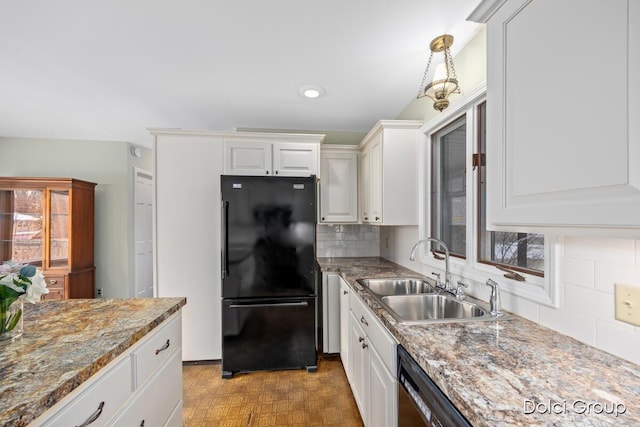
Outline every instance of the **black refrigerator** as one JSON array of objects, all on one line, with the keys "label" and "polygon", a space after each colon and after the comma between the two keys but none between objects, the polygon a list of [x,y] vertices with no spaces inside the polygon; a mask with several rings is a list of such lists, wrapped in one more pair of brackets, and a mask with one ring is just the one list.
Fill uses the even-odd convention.
[{"label": "black refrigerator", "polygon": [[259,177],[226,175],[221,177],[222,219],[222,378],[231,378],[235,372],[300,368],[315,371],[317,367],[316,330],[317,273],[315,256],[316,226],[316,190],[315,177]]}]

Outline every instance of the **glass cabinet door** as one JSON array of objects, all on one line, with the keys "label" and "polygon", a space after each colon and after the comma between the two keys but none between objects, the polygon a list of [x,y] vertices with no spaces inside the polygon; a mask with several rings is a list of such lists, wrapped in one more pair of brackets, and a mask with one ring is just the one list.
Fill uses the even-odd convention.
[{"label": "glass cabinet door", "polygon": [[69,258],[69,190],[51,190],[50,193],[50,251],[48,259],[49,263],[48,267],[67,267]]},{"label": "glass cabinet door", "polygon": [[39,190],[19,190],[0,190],[0,262],[10,260],[19,263],[28,263],[39,267],[43,267],[43,192]]}]

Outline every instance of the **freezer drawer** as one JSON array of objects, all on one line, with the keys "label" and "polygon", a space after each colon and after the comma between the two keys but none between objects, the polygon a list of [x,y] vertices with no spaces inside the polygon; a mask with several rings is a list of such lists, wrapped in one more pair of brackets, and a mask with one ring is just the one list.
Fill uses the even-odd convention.
[{"label": "freezer drawer", "polygon": [[304,298],[256,299],[235,300],[223,299],[222,306],[223,321],[222,378],[231,378],[235,372],[297,368],[305,368],[310,371],[315,371],[317,366],[315,314],[316,310],[316,297]]}]

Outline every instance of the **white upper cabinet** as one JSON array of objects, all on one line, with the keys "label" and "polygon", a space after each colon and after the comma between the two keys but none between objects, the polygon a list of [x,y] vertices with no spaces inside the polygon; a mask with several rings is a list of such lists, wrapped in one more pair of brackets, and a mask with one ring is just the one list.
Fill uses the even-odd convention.
[{"label": "white upper cabinet", "polygon": [[325,145],[322,150],[321,159],[320,202],[320,223],[349,223],[358,221],[358,193],[357,188],[358,150],[358,146],[337,146],[329,148]]},{"label": "white upper cabinet", "polygon": [[319,175],[319,147],[325,135],[253,133],[242,132],[235,135],[225,136],[224,149],[224,156],[225,174],[234,175],[272,176],[302,176]]},{"label": "white upper cabinet", "polygon": [[484,1],[472,15],[472,19],[487,22],[487,53],[488,57],[487,84],[487,220],[495,229],[570,234],[595,234],[625,237],[640,236],[640,92],[640,3],[636,0],[592,0],[577,2],[570,0],[542,1],[518,0],[496,1]]},{"label": "white upper cabinet", "polygon": [[273,143],[273,174],[281,176],[303,176],[318,175],[319,169],[319,145],[311,143]]},{"label": "white upper cabinet", "polygon": [[377,123],[360,144],[360,170],[361,222],[385,225],[418,225],[418,178],[419,146],[425,137],[420,131],[422,121],[404,120],[382,120]]},{"label": "white upper cabinet", "polygon": [[225,173],[235,175],[272,175],[272,144],[263,142],[253,142],[225,141]]}]

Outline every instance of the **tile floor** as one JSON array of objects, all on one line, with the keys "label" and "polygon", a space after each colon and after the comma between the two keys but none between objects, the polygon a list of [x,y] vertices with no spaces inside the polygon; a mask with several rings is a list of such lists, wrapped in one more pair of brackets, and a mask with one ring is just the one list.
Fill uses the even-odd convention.
[{"label": "tile floor", "polygon": [[200,427],[227,426],[231,427],[288,426],[313,427],[317,426],[356,427],[363,425],[354,399],[339,358],[338,357],[319,358],[318,372],[308,374],[305,369],[237,374],[230,380],[221,379],[221,367],[220,363],[183,366],[183,396],[184,400],[183,413],[185,427]]}]

